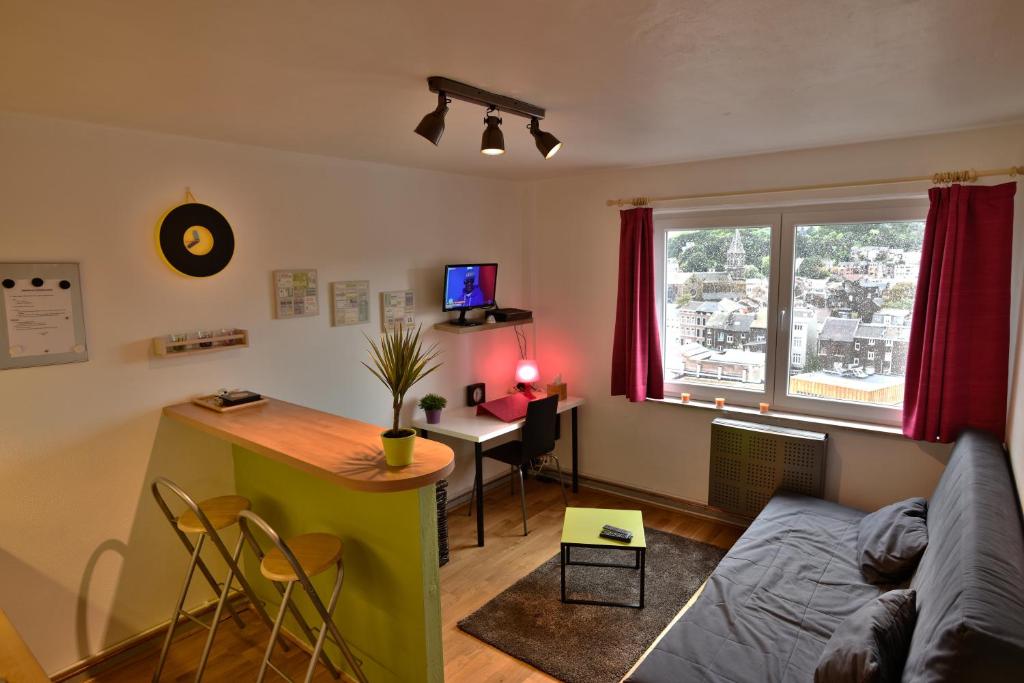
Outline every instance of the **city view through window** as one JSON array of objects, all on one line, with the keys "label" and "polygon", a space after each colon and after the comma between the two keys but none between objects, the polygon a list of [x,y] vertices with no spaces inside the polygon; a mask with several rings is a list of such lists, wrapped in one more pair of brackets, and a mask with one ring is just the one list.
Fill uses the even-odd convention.
[{"label": "city view through window", "polygon": [[769,294],[771,227],[743,227],[732,229],[704,229],[669,231],[666,236],[665,300],[666,304],[666,379],[671,382],[692,383],[764,391]]},{"label": "city view through window", "polygon": [[[924,225],[923,221],[804,225],[795,227],[789,349],[779,348],[777,360],[788,367],[788,394],[792,396],[891,407],[902,405],[911,313],[920,262]],[[774,365],[766,355],[770,309],[769,284],[779,267],[770,260],[771,228],[754,226],[724,229],[674,230],[666,232],[665,271],[665,341],[666,381],[764,392],[765,378]]]}]

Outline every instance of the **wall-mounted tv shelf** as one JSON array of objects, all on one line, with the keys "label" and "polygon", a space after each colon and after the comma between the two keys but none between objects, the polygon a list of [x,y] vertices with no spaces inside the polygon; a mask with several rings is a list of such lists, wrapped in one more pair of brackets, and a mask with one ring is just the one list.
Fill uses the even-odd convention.
[{"label": "wall-mounted tv shelf", "polygon": [[484,323],[472,326],[465,326],[455,325],[449,322],[436,323],[433,327],[433,329],[444,332],[456,334],[466,334],[479,332],[520,325],[528,325],[533,323],[532,317],[530,319],[510,321],[506,322]]}]

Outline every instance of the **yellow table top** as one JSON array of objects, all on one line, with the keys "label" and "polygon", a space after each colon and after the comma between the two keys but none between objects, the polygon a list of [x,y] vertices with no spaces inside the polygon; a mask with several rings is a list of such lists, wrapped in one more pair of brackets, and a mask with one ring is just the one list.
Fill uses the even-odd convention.
[{"label": "yellow table top", "polygon": [[[566,507],[561,543],[566,544],[593,546],[605,546],[615,548],[647,548],[641,510],[630,510]],[[600,533],[605,523],[633,532],[633,538],[629,543],[601,537]]]}]

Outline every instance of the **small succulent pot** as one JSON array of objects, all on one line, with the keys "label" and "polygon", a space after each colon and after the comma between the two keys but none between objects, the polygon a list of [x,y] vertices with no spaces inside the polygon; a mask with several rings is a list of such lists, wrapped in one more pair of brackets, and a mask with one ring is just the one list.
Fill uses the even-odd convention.
[{"label": "small succulent pot", "polygon": [[447,400],[443,397],[436,394],[427,394],[418,403],[419,407],[425,412],[427,424],[439,424],[441,417],[441,413],[447,404]]}]

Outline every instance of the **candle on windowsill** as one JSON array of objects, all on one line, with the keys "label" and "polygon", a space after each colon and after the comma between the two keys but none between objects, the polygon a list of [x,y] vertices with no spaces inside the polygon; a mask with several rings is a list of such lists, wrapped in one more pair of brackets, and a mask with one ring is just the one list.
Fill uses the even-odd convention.
[{"label": "candle on windowsill", "polygon": [[768,412],[769,410],[769,403],[765,402],[760,402],[759,405],[759,409],[760,413],[764,414]]},{"label": "candle on windowsill", "polygon": [[680,395],[680,400],[684,403],[689,403],[690,399],[690,393],[688,392],[682,392]]},{"label": "candle on windowsill", "polygon": [[715,407],[719,409],[720,409],[724,408],[725,404],[725,399],[723,398],[715,398]]}]

